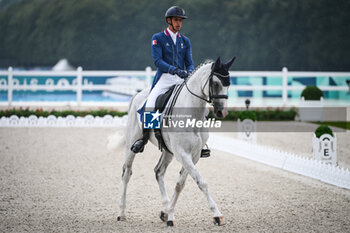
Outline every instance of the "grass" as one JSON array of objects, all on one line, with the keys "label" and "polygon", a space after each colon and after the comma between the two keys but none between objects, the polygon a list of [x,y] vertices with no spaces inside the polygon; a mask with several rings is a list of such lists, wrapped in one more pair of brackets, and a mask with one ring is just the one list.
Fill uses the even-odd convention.
[{"label": "grass", "polygon": [[324,125],[332,126],[345,129],[350,130],[350,122],[311,122],[319,125],[323,124]]}]

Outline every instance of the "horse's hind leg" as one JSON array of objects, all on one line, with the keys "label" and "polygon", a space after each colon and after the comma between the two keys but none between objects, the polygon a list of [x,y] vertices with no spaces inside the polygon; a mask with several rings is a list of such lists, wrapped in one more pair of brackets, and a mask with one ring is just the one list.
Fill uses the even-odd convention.
[{"label": "horse's hind leg", "polygon": [[125,220],[126,219],[125,214],[126,202],[126,198],[127,186],[129,181],[132,174],[132,164],[134,160],[135,156],[135,152],[134,154],[131,150],[129,150],[126,160],[123,166],[122,179],[123,187],[122,194],[119,207],[120,207],[120,211],[119,215],[117,219],[119,221]]},{"label": "horse's hind leg", "polygon": [[169,203],[169,198],[166,189],[164,181],[164,176],[167,168],[173,158],[173,155],[165,151],[164,150],[158,163],[154,169],[155,174],[157,181],[158,182],[162,200],[162,210],[160,216],[161,220],[163,221],[167,221],[167,207]]},{"label": "horse's hind leg", "polygon": [[175,206],[179,196],[185,185],[185,182],[188,175],[188,173],[183,167],[180,172],[180,175],[177,182],[175,187],[175,191],[169,204],[167,208],[168,216],[167,225],[170,226],[174,226],[175,222],[175,214],[174,216]]}]

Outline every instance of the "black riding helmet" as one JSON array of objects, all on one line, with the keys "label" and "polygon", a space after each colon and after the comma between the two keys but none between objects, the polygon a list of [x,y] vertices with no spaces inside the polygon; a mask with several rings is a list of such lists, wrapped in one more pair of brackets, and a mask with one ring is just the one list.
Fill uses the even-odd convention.
[{"label": "black riding helmet", "polygon": [[173,6],[171,7],[166,11],[165,16],[166,21],[172,28],[173,26],[171,21],[170,23],[166,20],[169,18],[175,17],[179,17],[183,19],[187,19],[187,15],[186,17],[184,9],[181,8],[177,6]]},{"label": "black riding helmet", "polygon": [[169,17],[179,17],[185,19],[187,19],[187,17],[185,13],[184,9],[181,8],[177,6],[173,6],[171,7],[166,11],[165,16],[166,20]]}]

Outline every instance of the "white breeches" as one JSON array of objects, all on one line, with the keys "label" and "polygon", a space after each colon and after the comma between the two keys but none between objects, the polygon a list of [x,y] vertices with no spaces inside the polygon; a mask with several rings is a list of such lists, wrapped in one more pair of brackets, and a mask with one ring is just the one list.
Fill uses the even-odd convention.
[{"label": "white breeches", "polygon": [[170,87],[174,85],[181,84],[184,80],[180,78],[180,77],[176,75],[172,75],[168,73],[163,73],[157,83],[151,91],[147,99],[146,105],[145,108],[146,111],[153,111],[155,107],[155,103],[158,96],[166,92]]}]

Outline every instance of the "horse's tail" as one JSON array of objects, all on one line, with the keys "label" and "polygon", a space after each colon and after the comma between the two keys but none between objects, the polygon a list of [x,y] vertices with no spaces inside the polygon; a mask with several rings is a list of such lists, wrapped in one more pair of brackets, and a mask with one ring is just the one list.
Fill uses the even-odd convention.
[{"label": "horse's tail", "polygon": [[[113,134],[108,137],[107,149],[110,151],[114,151],[118,150],[120,146],[125,145],[126,141],[125,140],[125,131],[123,130],[118,130],[117,132]],[[137,94],[136,92],[136,94],[132,96],[129,102],[128,107],[128,112],[130,113],[131,108],[135,97]]]},{"label": "horse's tail", "polygon": [[128,108],[128,112],[130,112],[130,109],[134,99],[138,93],[137,93],[133,95],[129,102]]},{"label": "horse's tail", "polygon": [[107,142],[108,140],[107,147],[108,151],[115,151],[119,150],[120,147],[125,144],[125,134],[124,130],[118,130],[117,132],[109,136],[108,137]]}]

